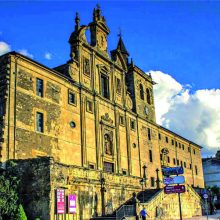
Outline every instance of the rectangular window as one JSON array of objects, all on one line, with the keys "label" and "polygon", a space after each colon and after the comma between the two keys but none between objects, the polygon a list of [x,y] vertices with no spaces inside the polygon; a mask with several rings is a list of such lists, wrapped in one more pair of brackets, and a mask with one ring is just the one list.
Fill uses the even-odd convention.
[{"label": "rectangular window", "polygon": [[114,164],[113,163],[105,162],[104,163],[104,171],[109,172],[114,172]]},{"label": "rectangular window", "polygon": [[181,163],[181,167],[183,167],[183,163],[184,162],[180,161]]},{"label": "rectangular window", "polygon": [[37,131],[43,133],[44,131],[44,123],[43,119],[44,121],[43,117],[43,113],[37,112],[36,115],[36,127]]},{"label": "rectangular window", "polygon": [[107,76],[103,74],[101,74],[101,95],[104,97],[109,99],[109,80],[108,76]]},{"label": "rectangular window", "polygon": [[161,140],[161,134],[159,132],[158,135],[159,140]]},{"label": "rectangular window", "polygon": [[174,145],[174,140],[172,138],[172,145]]},{"label": "rectangular window", "polygon": [[148,130],[148,140],[151,140],[151,131],[149,127]]},{"label": "rectangular window", "polygon": [[151,177],[151,187],[155,187],[155,178],[153,177]]},{"label": "rectangular window", "polygon": [[178,144],[177,141],[175,141],[175,145],[177,148]]},{"label": "rectangular window", "polygon": [[86,110],[91,113],[93,113],[93,105],[92,101],[88,100],[87,99],[86,106]]},{"label": "rectangular window", "polygon": [[186,162],[184,162],[184,166],[186,169]]},{"label": "rectangular window", "polygon": [[194,154],[195,156],[195,149],[193,149]]},{"label": "rectangular window", "polygon": [[36,92],[37,96],[43,97],[43,89],[44,91],[43,84],[43,80],[38,78],[36,80]]},{"label": "rectangular window", "polygon": [[76,95],[72,92],[69,91],[68,103],[72,105],[76,105]]},{"label": "rectangular window", "polygon": [[175,166],[176,162],[175,158],[173,158],[173,159],[173,163]]},{"label": "rectangular window", "polygon": [[190,162],[190,169],[192,169],[192,164]]},{"label": "rectangular window", "polygon": [[168,137],[164,138],[166,139],[166,143],[170,142],[168,141]]},{"label": "rectangular window", "polygon": [[131,119],[130,122],[130,128],[133,130],[135,130],[136,125],[135,127],[135,121]]},{"label": "rectangular window", "polygon": [[183,143],[182,146],[183,151],[185,148]]},{"label": "rectangular window", "polygon": [[125,125],[124,118],[124,116],[120,115],[119,117],[119,121],[120,125]]},{"label": "rectangular window", "polygon": [[124,175],[127,175],[127,170],[122,170],[122,174]]},{"label": "rectangular window", "polygon": [[198,169],[196,165],[195,166],[195,172],[197,176],[198,174]]},{"label": "rectangular window", "polygon": [[153,162],[152,151],[153,150],[149,150],[149,158],[150,162]]},{"label": "rectangular window", "polygon": [[171,157],[167,156],[167,162],[170,163],[170,158]]},{"label": "rectangular window", "polygon": [[181,150],[181,143],[179,143],[179,147]]},{"label": "rectangular window", "polygon": [[0,116],[3,116],[5,113],[5,103],[3,102],[1,103],[0,104]]},{"label": "rectangular window", "polygon": [[95,165],[93,164],[89,164],[89,169],[95,169]]},{"label": "rectangular window", "polygon": [[177,158],[177,164],[179,167],[179,160]]},{"label": "rectangular window", "polygon": [[190,152],[190,147],[188,147],[188,152]]}]

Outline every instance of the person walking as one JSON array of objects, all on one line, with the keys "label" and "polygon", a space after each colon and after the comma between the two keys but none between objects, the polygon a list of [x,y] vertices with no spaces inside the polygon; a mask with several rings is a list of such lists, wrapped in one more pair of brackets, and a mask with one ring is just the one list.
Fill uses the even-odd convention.
[{"label": "person walking", "polygon": [[148,215],[145,207],[144,206],[140,213],[140,215],[142,219],[142,220],[146,220],[147,215],[149,218],[149,215]]}]

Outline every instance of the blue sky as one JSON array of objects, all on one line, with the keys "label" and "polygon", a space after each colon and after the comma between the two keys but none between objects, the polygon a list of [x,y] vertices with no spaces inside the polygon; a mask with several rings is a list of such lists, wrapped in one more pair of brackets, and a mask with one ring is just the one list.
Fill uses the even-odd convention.
[{"label": "blue sky", "polygon": [[[117,34],[120,27],[122,31],[123,38],[127,48],[137,65],[145,71],[157,69],[170,73],[179,81],[185,84],[193,84],[195,89],[208,88],[219,88],[220,76],[219,72],[220,66],[219,58],[220,50],[220,2],[201,2],[195,1],[191,2],[159,1],[100,1],[101,8],[109,26],[111,31],[109,38],[109,49],[114,49],[117,42]],[[88,24],[92,18],[92,11],[98,1],[69,1],[65,2],[55,1],[23,1],[5,1],[1,1],[0,14],[0,39],[8,42],[13,50],[26,49],[33,55],[35,59],[51,67],[66,62],[69,55],[69,46],[67,42],[70,34],[74,26],[73,20],[76,11],[80,12],[81,24]],[[51,52],[53,58],[49,61],[44,58],[45,51]]]},{"label": "blue sky", "polygon": [[[99,1],[101,8],[111,32],[108,38],[108,46],[109,50],[115,49],[118,39],[119,27],[122,31],[122,35],[125,45],[136,65],[146,72],[152,70],[156,80],[160,83],[155,92],[161,99],[157,98],[158,120],[162,125],[185,136],[205,147],[205,155],[213,155],[220,144],[220,129],[216,127],[220,122],[220,106],[216,104],[220,102],[220,42],[220,1],[113,1]],[[54,67],[64,63],[69,59],[69,48],[68,39],[74,28],[75,11],[79,12],[81,20],[81,25],[86,24],[92,21],[92,12],[98,1],[0,1],[0,42],[4,42],[13,50],[27,54],[35,60],[49,67]],[[205,118],[202,124],[194,120],[198,113],[201,112],[200,117]],[[190,122],[194,121],[194,126],[182,126],[186,120]],[[165,83],[169,84],[169,88],[164,88]],[[193,136],[192,128],[197,131]]]}]

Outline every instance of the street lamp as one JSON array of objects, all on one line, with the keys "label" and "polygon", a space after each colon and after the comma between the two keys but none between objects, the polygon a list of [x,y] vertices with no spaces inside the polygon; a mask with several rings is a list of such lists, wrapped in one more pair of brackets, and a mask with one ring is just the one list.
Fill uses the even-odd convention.
[{"label": "street lamp", "polygon": [[160,184],[159,173],[159,169],[158,168],[156,169],[157,177],[156,183],[157,189],[160,189]]},{"label": "street lamp", "polygon": [[102,207],[102,216],[106,215],[105,214],[105,194],[106,190],[105,185],[105,178],[103,177],[102,176],[100,180],[101,186],[101,190],[100,188],[101,193],[101,197]]},{"label": "street lamp", "polygon": [[144,203],[144,186],[146,182],[146,179],[144,178],[143,177],[140,181],[140,183],[142,187],[142,203]]}]

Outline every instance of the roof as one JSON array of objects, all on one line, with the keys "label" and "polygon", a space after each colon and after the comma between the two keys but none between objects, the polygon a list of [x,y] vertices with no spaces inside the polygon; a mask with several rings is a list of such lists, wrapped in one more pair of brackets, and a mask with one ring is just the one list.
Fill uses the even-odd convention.
[{"label": "roof", "polygon": [[117,49],[121,51],[121,53],[127,54],[129,57],[129,54],[124,44],[121,36],[120,35],[117,47]]}]

